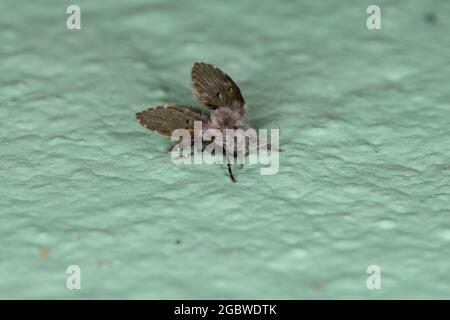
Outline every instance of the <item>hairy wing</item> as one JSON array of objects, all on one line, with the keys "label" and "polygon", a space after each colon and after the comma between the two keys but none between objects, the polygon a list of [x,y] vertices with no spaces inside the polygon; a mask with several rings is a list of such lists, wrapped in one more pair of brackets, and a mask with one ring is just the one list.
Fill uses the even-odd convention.
[{"label": "hairy wing", "polygon": [[177,129],[194,129],[194,121],[202,121],[202,114],[189,108],[174,104],[168,104],[151,108],[141,112],[136,113],[136,118],[142,126],[150,130],[167,136],[171,136],[172,132]]},{"label": "hairy wing", "polygon": [[239,88],[230,77],[218,68],[212,65],[201,62],[196,62],[193,67],[191,73],[193,90],[199,101],[214,109],[221,107],[229,107],[233,109],[238,109],[242,114],[246,111],[244,110],[245,102],[242,96]]}]

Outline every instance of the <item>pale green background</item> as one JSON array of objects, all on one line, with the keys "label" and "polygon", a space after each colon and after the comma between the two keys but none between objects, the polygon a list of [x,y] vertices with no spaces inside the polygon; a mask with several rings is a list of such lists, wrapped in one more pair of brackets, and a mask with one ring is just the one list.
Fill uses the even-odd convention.
[{"label": "pale green background", "polygon": [[[241,1],[180,0],[76,1],[82,10],[82,30],[71,31],[65,27],[67,1],[0,1],[0,298],[213,298],[301,298],[450,298],[449,244],[450,240],[450,125],[450,40],[450,1],[286,1],[263,0]],[[240,86],[250,107],[249,122],[257,128],[281,128],[281,144],[285,149],[277,176],[259,176],[259,166],[248,166],[236,172],[238,184],[231,184],[223,166],[175,166],[164,151],[170,141],[148,132],[135,121],[134,113],[150,106],[166,102],[196,103],[190,92],[190,68],[197,59],[216,64],[232,76]],[[82,271],[82,291],[68,291],[65,286],[67,265],[78,264]],[[371,31],[366,28],[367,4],[378,3],[382,10],[382,29]],[[368,291],[366,268],[373,263],[382,268],[382,290]],[[435,23],[426,22],[424,15],[431,12],[437,14]]]}]

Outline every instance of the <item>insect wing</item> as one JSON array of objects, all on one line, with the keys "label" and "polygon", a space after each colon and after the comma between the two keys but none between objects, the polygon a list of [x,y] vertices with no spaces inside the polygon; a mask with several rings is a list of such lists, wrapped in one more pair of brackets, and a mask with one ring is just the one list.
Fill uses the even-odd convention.
[{"label": "insect wing", "polygon": [[136,113],[136,118],[142,126],[150,130],[167,136],[171,136],[172,132],[177,129],[194,129],[194,121],[202,121],[202,114],[189,108],[174,104],[170,104],[148,109],[144,111]]},{"label": "insect wing", "polygon": [[242,113],[244,113],[245,100],[242,96],[239,88],[229,76],[213,65],[200,62],[194,64],[191,74],[193,90],[199,101],[214,109],[221,107],[229,107],[233,109],[237,109]]}]

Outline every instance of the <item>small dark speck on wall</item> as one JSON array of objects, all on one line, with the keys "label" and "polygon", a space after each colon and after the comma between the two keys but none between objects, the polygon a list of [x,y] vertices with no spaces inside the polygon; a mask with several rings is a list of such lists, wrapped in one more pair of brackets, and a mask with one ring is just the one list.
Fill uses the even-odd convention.
[{"label": "small dark speck on wall", "polygon": [[435,13],[429,12],[424,15],[424,18],[427,23],[434,24],[437,22],[437,17]]}]

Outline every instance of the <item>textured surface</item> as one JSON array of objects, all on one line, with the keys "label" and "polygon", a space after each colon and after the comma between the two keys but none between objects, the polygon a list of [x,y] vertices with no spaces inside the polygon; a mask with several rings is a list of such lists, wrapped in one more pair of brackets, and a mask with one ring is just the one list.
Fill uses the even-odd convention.
[{"label": "textured surface", "polygon": [[[68,31],[65,26],[67,1],[0,1],[0,9],[0,298],[442,298],[449,297],[450,120],[449,105],[450,1],[378,1],[382,10],[382,31],[366,29],[367,1],[143,1],[77,1],[82,11],[82,30]],[[231,184],[222,166],[174,166],[164,151],[170,142],[148,132],[135,121],[134,113],[147,107],[170,102],[194,104],[188,76],[193,62],[199,60],[216,64],[237,81],[250,108],[249,122],[257,128],[281,128],[281,144],[287,151],[281,155],[280,172],[273,176],[260,176],[258,166],[248,166],[236,172],[238,184]],[[69,291],[65,286],[67,265],[78,264],[82,271],[82,290]],[[371,291],[366,288],[366,266],[378,264],[382,271],[382,289]],[[435,12],[436,19],[424,18]]]}]

